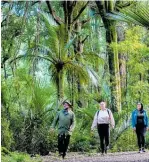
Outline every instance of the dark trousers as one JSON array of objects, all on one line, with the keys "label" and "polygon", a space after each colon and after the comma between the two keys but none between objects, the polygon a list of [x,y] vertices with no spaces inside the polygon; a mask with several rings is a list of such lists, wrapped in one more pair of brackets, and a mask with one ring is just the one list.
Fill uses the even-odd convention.
[{"label": "dark trousers", "polygon": [[146,128],[143,126],[136,126],[136,131],[138,143],[139,148],[146,146],[145,145],[145,136]]},{"label": "dark trousers", "polygon": [[103,154],[106,146],[107,147],[109,144],[109,124],[98,124],[98,132],[100,139],[100,147]]},{"label": "dark trousers", "polygon": [[60,154],[66,155],[66,154],[68,147],[70,139],[70,135],[69,135],[61,134],[63,135],[58,135],[58,150]]}]

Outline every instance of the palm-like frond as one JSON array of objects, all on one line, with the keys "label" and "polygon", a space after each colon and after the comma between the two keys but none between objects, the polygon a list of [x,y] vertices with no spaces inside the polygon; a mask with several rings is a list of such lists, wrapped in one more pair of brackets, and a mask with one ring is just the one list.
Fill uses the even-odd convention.
[{"label": "palm-like frond", "polygon": [[112,134],[111,138],[112,137],[114,141],[118,139],[122,134],[122,133],[130,127],[131,120],[131,116],[129,112],[129,115],[127,111],[127,114],[125,110],[123,113],[122,111],[119,115],[118,113],[116,117],[115,115],[116,128],[113,130]]},{"label": "palm-like frond", "polygon": [[[47,104],[48,106],[49,100],[48,94],[49,95],[47,92],[47,88],[46,90],[43,86],[42,89],[38,83],[34,85],[32,91],[33,89],[32,94],[32,101],[34,105],[34,108],[37,108],[35,109],[39,111],[42,110],[46,107]],[[40,95],[43,94],[45,95]]]},{"label": "palm-like frond", "polygon": [[92,109],[82,108],[81,109],[77,109],[77,111],[81,113],[81,114],[86,116],[89,120],[92,120],[93,118],[93,110]]},{"label": "palm-like frond", "polygon": [[59,43],[56,31],[55,30],[56,27],[49,24],[48,20],[43,16],[45,25],[48,31],[48,38],[46,42],[45,40],[45,46],[49,47],[52,52],[53,53],[58,56],[59,52]]},{"label": "palm-like frond", "polygon": [[107,18],[110,19],[121,21],[123,21],[127,22],[132,23],[143,26],[148,28],[149,26],[149,12],[148,7],[143,5],[138,5],[140,6],[137,6],[135,10],[133,8],[129,7],[124,9],[120,9],[120,12],[107,13]]},{"label": "palm-like frond", "polygon": [[76,55],[75,58],[77,60],[82,63],[82,64],[85,68],[88,74],[88,76],[92,82],[92,83],[94,86],[98,86],[99,80],[98,74],[96,72],[92,67],[93,62],[94,64],[94,66],[98,67],[99,63],[102,65],[104,64],[104,59],[103,59],[97,54],[93,52],[89,52],[91,53],[82,53],[81,55],[79,54]]},{"label": "palm-like frond", "polygon": [[103,65],[105,61],[104,60],[104,59],[99,56],[99,55],[94,52],[88,52],[90,53],[84,52],[82,54],[78,54],[80,53],[74,55],[71,59],[74,59],[80,62],[85,65],[86,65],[86,62],[89,66],[90,64],[93,65],[93,62],[95,66],[98,66],[100,62],[101,65]]},{"label": "palm-like frond", "polygon": [[67,32],[66,28],[64,24],[58,25],[60,26],[55,26],[51,25],[49,21],[48,22],[48,18],[44,15],[46,14],[42,14],[42,17],[44,21],[44,23],[47,29],[47,37],[48,37],[46,41],[45,40],[45,45],[47,48],[48,46],[50,50],[53,54],[54,55],[58,58],[61,59],[66,58],[67,54],[67,52],[68,48],[66,48],[68,45],[68,30]]},{"label": "palm-like frond", "polygon": [[68,41],[68,30],[67,32],[66,28],[64,24],[60,25],[56,30],[56,31],[59,43],[59,47],[60,51],[59,49],[60,54],[60,58],[63,59],[67,57],[67,50],[69,49],[66,48]]},{"label": "palm-like frond", "polygon": [[93,85],[97,87],[99,82],[99,77],[97,73],[91,68],[87,66],[86,65],[86,69],[88,73],[89,77],[92,82]]},{"label": "palm-like frond", "polygon": [[86,61],[91,64],[94,63],[96,67],[96,64],[98,66],[100,62],[100,65],[103,65],[105,61],[104,60],[103,58],[102,58],[97,54],[93,52],[88,52],[90,53],[83,53],[84,59]]},{"label": "palm-like frond", "polygon": [[64,68],[67,72],[74,73],[76,78],[78,78],[80,83],[83,84],[88,84],[89,80],[89,76],[85,68],[80,64],[76,62],[72,61],[70,62],[68,62],[64,67]]},{"label": "palm-like frond", "polygon": [[49,73],[51,73],[51,80],[52,82],[57,84],[58,80],[58,74],[57,70],[55,66],[55,64],[50,64],[48,71],[49,69]]},{"label": "palm-like frond", "polygon": [[47,34],[48,38],[46,42],[45,40],[45,46],[49,47],[53,54],[54,53],[57,57],[59,53],[59,43],[57,34],[56,30],[56,26],[51,25],[47,18],[43,13],[42,15],[41,15],[44,21],[45,26],[47,30]]}]

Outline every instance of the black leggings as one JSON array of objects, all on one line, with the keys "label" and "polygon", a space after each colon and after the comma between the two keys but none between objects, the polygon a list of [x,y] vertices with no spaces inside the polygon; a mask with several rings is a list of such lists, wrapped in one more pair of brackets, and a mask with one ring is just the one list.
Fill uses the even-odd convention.
[{"label": "black leggings", "polygon": [[61,134],[63,135],[58,135],[58,150],[61,155],[61,152],[64,156],[66,154],[68,147],[70,139],[70,135]]},{"label": "black leggings", "polygon": [[[100,139],[100,147],[103,154],[106,146],[107,147],[109,144],[109,124],[98,124],[98,132]],[[104,142],[105,139],[105,144]]]},{"label": "black leggings", "polygon": [[136,131],[138,143],[139,148],[146,146],[145,145],[145,136],[146,128],[145,127],[137,126],[136,127]]}]

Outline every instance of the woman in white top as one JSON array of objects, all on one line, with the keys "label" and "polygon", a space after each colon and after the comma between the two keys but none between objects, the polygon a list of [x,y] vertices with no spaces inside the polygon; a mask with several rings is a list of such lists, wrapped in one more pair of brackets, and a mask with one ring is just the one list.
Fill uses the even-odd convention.
[{"label": "woman in white top", "polygon": [[91,130],[94,130],[95,127],[97,127],[99,136],[100,138],[100,145],[102,154],[107,153],[107,150],[109,146],[108,147],[109,143],[109,124],[113,125],[112,126],[113,129],[115,125],[115,122],[113,116],[113,115],[110,109],[106,108],[106,102],[102,101],[101,103],[100,101],[100,110],[97,111],[94,117],[93,124],[92,122]]}]

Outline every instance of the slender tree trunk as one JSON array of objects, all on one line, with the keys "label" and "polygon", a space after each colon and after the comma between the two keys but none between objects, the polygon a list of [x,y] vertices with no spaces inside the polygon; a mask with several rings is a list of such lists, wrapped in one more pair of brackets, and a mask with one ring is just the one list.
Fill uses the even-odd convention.
[{"label": "slender tree trunk", "polygon": [[148,73],[147,78],[148,84],[149,82],[149,70],[146,72]]},{"label": "slender tree trunk", "polygon": [[[81,36],[77,36],[76,43],[75,41],[74,48],[74,53],[77,54],[79,53],[80,55],[83,51],[83,44],[81,43],[82,39],[82,37]],[[81,94],[81,85],[79,81],[77,83],[78,97],[78,101],[77,102],[79,107],[82,107]],[[75,26],[76,33],[77,31],[79,33],[81,31],[81,27],[82,27],[80,22],[78,21],[80,20],[77,20]]]},{"label": "slender tree trunk", "polygon": [[72,95],[71,100],[71,104],[74,105],[75,99],[75,91],[74,93],[75,89],[74,78],[74,73],[73,71],[72,78],[72,84],[71,82],[72,86],[72,90],[71,88]]},{"label": "slender tree trunk", "polygon": [[[121,86],[120,81],[119,64],[119,60],[117,46],[117,35],[116,31],[115,22],[112,22],[110,26],[107,28],[110,33],[110,38],[111,40],[107,43],[114,43],[114,47],[111,49],[109,49],[110,53],[109,51],[109,65],[111,77],[110,80],[112,84],[111,88],[112,92],[112,109],[114,110],[121,111]],[[108,38],[106,39],[109,39],[109,35]]]},{"label": "slender tree trunk", "polygon": [[7,75],[5,63],[4,62],[4,67],[3,65],[4,71],[4,78],[7,79]]},{"label": "slender tree trunk", "polygon": [[30,112],[29,110],[28,115],[26,119],[24,125],[25,123],[25,133],[24,131],[25,139],[24,146],[27,152],[27,153],[32,154],[33,152],[32,148],[34,147],[32,147],[33,141],[32,143],[34,128],[34,124],[33,120],[31,116],[31,110]]},{"label": "slender tree trunk", "polygon": [[[121,86],[123,89],[126,88],[126,54],[124,53],[119,53],[119,59],[120,65],[119,63],[120,74],[121,82]],[[118,44],[119,43],[122,41],[124,41],[125,37],[124,39],[124,31],[123,27],[119,26],[117,28]]]},{"label": "slender tree trunk", "polygon": [[58,73],[57,82],[57,110],[63,100],[64,98],[64,82],[65,74],[63,70],[62,70]]},{"label": "slender tree trunk", "polygon": [[[113,11],[114,7],[113,1],[96,1],[97,6],[99,10],[99,12],[103,21],[106,31],[106,33],[107,49],[109,60],[109,70],[110,74],[111,92],[111,108],[115,111],[121,112],[121,91],[120,78],[119,67],[119,63],[117,45],[117,36],[116,27],[116,23],[115,21],[106,19],[106,12],[110,12]],[[112,43],[113,44],[113,48],[112,49],[109,45]]]},{"label": "slender tree trunk", "polygon": [[126,96],[126,99],[127,111],[128,109],[127,114],[127,120],[129,116],[129,115],[130,105],[129,107],[130,103],[130,98],[128,88],[128,80],[129,78],[128,77],[129,75],[127,62],[128,60],[128,54],[126,54],[126,90],[124,96]]}]

